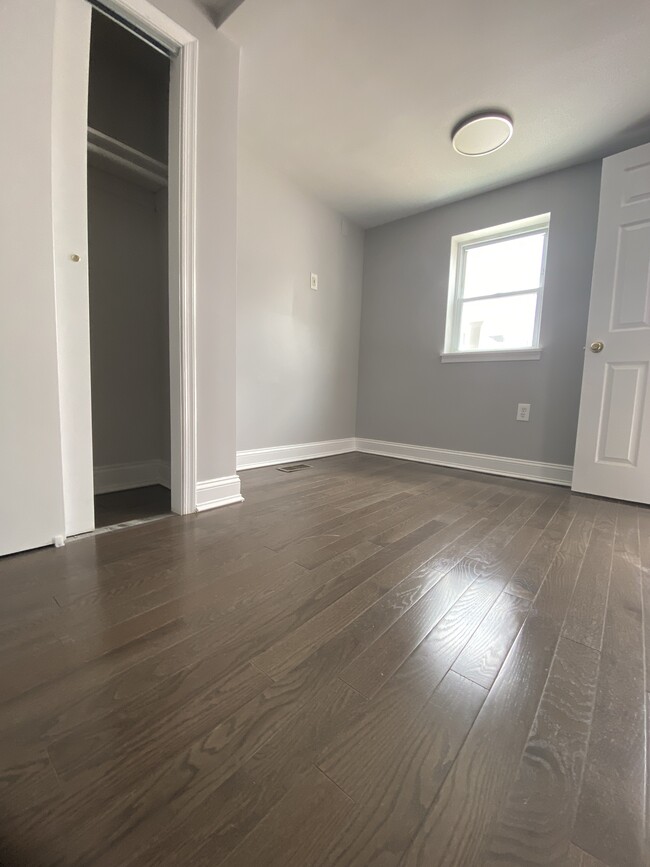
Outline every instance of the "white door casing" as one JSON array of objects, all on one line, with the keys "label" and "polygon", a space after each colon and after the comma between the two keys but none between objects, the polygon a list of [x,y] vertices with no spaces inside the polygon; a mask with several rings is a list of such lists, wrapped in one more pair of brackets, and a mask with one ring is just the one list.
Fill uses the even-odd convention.
[{"label": "white door casing", "polygon": [[650,504],[650,143],[604,159],[597,236],[572,489],[580,492]]}]

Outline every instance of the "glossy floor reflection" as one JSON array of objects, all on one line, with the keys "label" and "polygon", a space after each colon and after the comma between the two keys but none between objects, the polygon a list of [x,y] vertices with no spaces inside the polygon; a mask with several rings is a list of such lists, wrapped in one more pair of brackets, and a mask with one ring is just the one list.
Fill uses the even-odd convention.
[{"label": "glossy floor reflection", "polygon": [[242,473],[244,503],[214,511],[167,519],[1,560],[0,847],[8,864],[141,867],[148,865],[295,867],[393,865],[551,865],[641,867],[645,862],[647,648],[644,599],[650,599],[650,510],[572,495],[565,489],[356,454],[313,461],[310,469],[291,475],[269,468]]}]

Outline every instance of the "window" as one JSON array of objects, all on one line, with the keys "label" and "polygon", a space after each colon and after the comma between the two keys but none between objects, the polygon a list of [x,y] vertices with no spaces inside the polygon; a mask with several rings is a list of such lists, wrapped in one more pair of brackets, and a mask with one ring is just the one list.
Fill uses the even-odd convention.
[{"label": "window", "polygon": [[539,339],[547,244],[550,213],[528,219],[452,237],[450,279],[444,361],[465,360],[540,358]]}]

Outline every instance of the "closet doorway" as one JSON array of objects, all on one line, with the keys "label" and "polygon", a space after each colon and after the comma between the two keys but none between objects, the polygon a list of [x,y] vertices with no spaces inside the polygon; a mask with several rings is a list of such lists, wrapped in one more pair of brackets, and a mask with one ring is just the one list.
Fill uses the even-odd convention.
[{"label": "closet doorway", "polygon": [[95,527],[100,528],[171,513],[168,201],[168,136],[170,57],[96,9],[92,12],[88,99],[88,242],[92,431]]},{"label": "closet doorway", "polygon": [[[146,487],[171,488],[171,511],[181,515],[196,511],[196,451],[195,260],[198,40],[147,0],[76,0],[63,4],[55,45],[56,71],[53,89],[53,211],[56,300],[63,495],[66,538],[95,530],[94,493],[131,491],[122,514],[98,515],[98,523],[118,523],[142,516],[147,507],[138,500]],[[137,300],[146,325],[130,331],[110,318]],[[162,345],[144,350],[144,330],[161,321],[165,331],[165,308],[168,322]],[[140,400],[154,418],[167,414],[166,424],[157,426],[152,448],[144,447],[151,427],[140,411]],[[134,221],[140,233],[149,212],[145,241],[137,242]],[[139,216],[119,210],[136,202]],[[112,59],[109,49],[117,43],[123,53]],[[110,401],[95,392],[107,384]],[[156,410],[168,391],[168,409]],[[126,428],[132,440],[128,450],[123,439]],[[155,81],[168,93],[166,98],[156,90]],[[149,75],[148,96],[140,94]],[[98,323],[101,308],[111,308]],[[157,299],[167,298],[168,307],[158,305]],[[139,397],[129,391],[137,384]],[[115,503],[104,501],[109,512]],[[156,244],[160,255],[153,263]],[[109,67],[102,78],[102,63]]]}]

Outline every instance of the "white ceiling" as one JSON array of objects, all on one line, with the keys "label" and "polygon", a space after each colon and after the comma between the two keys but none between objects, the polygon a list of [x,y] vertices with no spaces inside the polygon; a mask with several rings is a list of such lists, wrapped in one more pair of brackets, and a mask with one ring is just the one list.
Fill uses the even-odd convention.
[{"label": "white ceiling", "polygon": [[[650,140],[650,0],[246,0],[222,27],[228,36],[242,46],[241,113],[242,137],[256,150],[326,202],[363,226],[374,225],[436,205],[550,170],[614,152]],[[449,132],[458,119],[481,108],[503,109],[514,117],[515,131],[512,141],[496,154],[478,158],[465,158],[452,151]]]}]

